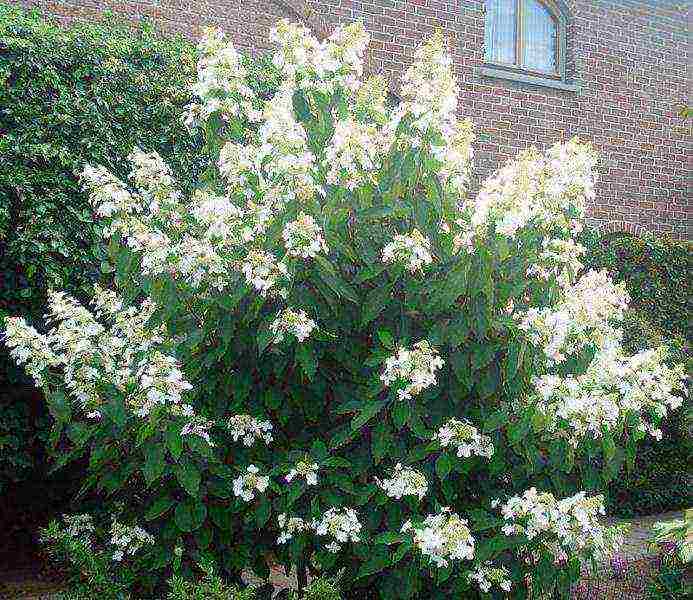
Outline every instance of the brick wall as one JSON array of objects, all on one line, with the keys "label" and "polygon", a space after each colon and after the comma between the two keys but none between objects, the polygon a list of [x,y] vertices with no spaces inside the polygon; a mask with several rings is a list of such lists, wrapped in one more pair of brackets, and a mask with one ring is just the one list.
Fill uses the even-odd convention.
[{"label": "brick wall", "polygon": [[483,77],[476,70],[483,63],[484,0],[149,0],[131,1],[99,0],[22,0],[20,4],[35,6],[62,19],[95,18],[106,8],[134,19],[150,18],[164,31],[196,36],[203,25],[223,26],[237,45],[256,53],[268,48],[268,28],[280,17],[304,21],[320,36],[337,24],[361,19],[371,34],[369,69],[386,74],[394,87],[402,70],[409,64],[414,48],[440,26],[451,40],[461,90],[460,111],[473,119],[478,132],[476,171],[480,178],[490,173],[498,164],[530,144],[542,147],[575,134],[592,141],[602,156],[600,183],[596,202],[590,208],[591,219],[609,231],[625,230],[637,233],[644,229],[690,239],[693,233],[691,128],[677,116],[677,105],[691,102],[689,27],[693,13],[691,1],[565,0],[569,13],[567,33],[567,77],[581,86],[578,93]]}]

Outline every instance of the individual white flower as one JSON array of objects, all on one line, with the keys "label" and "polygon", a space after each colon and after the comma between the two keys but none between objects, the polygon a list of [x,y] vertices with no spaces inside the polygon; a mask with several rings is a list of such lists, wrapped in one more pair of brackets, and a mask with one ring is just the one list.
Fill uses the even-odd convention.
[{"label": "individual white flower", "polygon": [[294,337],[299,343],[306,340],[317,326],[315,322],[307,316],[303,310],[297,310],[287,308],[273,321],[270,328],[273,334],[273,343],[280,343],[284,341],[287,335]]},{"label": "individual white flower", "polygon": [[413,541],[423,555],[429,558],[436,566],[444,568],[448,566],[450,560],[473,560],[475,544],[466,520],[461,518],[455,513],[451,512],[450,508],[444,506],[438,514],[429,514],[420,525],[414,524],[410,521],[405,522],[402,528],[402,533],[412,532]]},{"label": "individual white flower", "polygon": [[227,422],[227,426],[235,443],[242,438],[243,446],[250,447],[258,440],[263,440],[268,446],[273,439],[271,432],[273,428],[271,422],[267,421],[262,421],[247,414],[238,414],[230,417]]},{"label": "individual white flower", "polygon": [[327,253],[328,249],[322,234],[322,230],[311,215],[301,213],[295,221],[291,221],[285,225],[282,234],[288,254],[291,256],[305,258],[312,258],[321,253]]},{"label": "individual white flower", "polygon": [[402,387],[396,391],[400,400],[411,398],[430,386],[436,385],[437,381],[435,373],[443,366],[444,362],[435,349],[431,347],[428,341],[424,340],[417,343],[410,349],[400,347],[396,355],[388,358],[386,361],[384,370],[380,378],[387,387],[396,382],[400,383]]},{"label": "individual white flower", "polygon": [[240,497],[247,502],[252,501],[255,497],[255,492],[264,493],[269,485],[269,476],[258,476],[259,468],[252,464],[247,467],[246,473],[241,475],[233,481],[233,492],[235,496]]},{"label": "individual white flower", "polygon": [[434,436],[439,442],[442,447],[452,446],[456,448],[458,457],[468,458],[473,455],[489,458],[493,455],[494,448],[490,437],[482,434],[469,422],[451,418],[440,428]]},{"label": "individual white flower", "polygon": [[300,461],[296,463],[295,467],[291,469],[285,477],[286,482],[291,482],[296,476],[304,477],[308,486],[317,485],[318,481],[317,473],[319,468],[319,464],[304,461]]},{"label": "individual white flower", "polygon": [[428,483],[424,474],[410,467],[403,467],[401,463],[398,463],[393,470],[390,478],[376,481],[389,497],[400,499],[404,496],[418,496],[421,501],[426,496],[428,489]]},{"label": "individual white flower", "polygon": [[297,517],[288,517],[285,512],[278,515],[278,524],[281,532],[277,540],[277,544],[284,544],[293,538],[294,534],[299,534],[310,529],[309,524],[302,519]]},{"label": "individual white flower", "polygon": [[340,550],[342,544],[350,542],[356,542],[360,541],[360,532],[362,527],[358,519],[356,511],[351,508],[346,507],[342,508],[331,508],[319,519],[313,521],[312,526],[317,535],[329,537],[334,539],[327,545],[327,549],[332,552],[336,552]]},{"label": "individual white flower", "polygon": [[385,263],[397,263],[404,264],[411,273],[421,272],[423,267],[432,263],[433,259],[430,249],[430,242],[428,238],[422,234],[417,229],[413,229],[409,235],[395,235],[393,241],[385,246],[382,253],[382,261]]}]

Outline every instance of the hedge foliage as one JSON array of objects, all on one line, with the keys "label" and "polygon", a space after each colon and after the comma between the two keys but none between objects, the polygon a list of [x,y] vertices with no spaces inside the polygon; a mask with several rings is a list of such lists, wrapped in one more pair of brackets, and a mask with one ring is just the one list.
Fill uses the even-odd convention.
[{"label": "hedge foliage", "polygon": [[607,268],[615,280],[625,282],[632,301],[631,306],[639,311],[660,331],[672,336],[684,337],[689,346],[693,337],[693,328],[690,317],[693,304],[690,287],[690,274],[693,270],[693,246],[692,242],[674,240],[665,236],[646,234],[641,237],[625,233],[609,234],[601,236],[596,230],[587,231],[585,242],[589,250],[585,261],[588,268],[597,269]]},{"label": "hedge foliage", "polygon": [[[650,235],[639,237],[624,233],[601,236],[593,229],[586,233],[584,242],[589,249],[585,261],[589,268],[598,269],[607,268],[615,280],[625,282],[632,300],[631,307],[624,324],[625,342],[629,352],[637,352],[649,347],[664,345],[669,347],[672,361],[687,363],[689,374],[691,370],[690,345],[692,336],[690,313],[691,309],[690,276],[693,255],[691,243]],[[662,441],[644,440],[632,471],[625,473],[610,485],[610,504],[612,513],[626,517],[638,514],[651,514],[688,507],[693,504],[693,494],[690,487],[690,458],[693,454],[693,445],[691,441],[692,414],[690,402],[664,420],[662,427],[664,435]]]},{"label": "hedge foliage", "polygon": [[[189,133],[181,119],[184,107],[190,102],[189,83],[195,75],[196,48],[184,38],[159,38],[145,22],[136,30],[111,18],[101,23],[75,23],[66,29],[40,15],[0,2],[0,316],[19,314],[35,323],[42,314],[48,288],[64,289],[81,299],[89,295],[93,283],[108,276],[98,223],[76,176],[86,163],[102,164],[124,177],[129,168],[124,159],[137,144],[164,156],[187,192],[207,163],[200,136]],[[10,387],[10,393],[0,401],[0,490],[6,481],[21,478],[33,463],[31,447],[46,436],[22,402],[11,392],[26,384],[2,345],[0,349],[0,386]],[[251,74],[250,86],[257,90],[274,89],[276,76],[268,62],[247,61]]]}]

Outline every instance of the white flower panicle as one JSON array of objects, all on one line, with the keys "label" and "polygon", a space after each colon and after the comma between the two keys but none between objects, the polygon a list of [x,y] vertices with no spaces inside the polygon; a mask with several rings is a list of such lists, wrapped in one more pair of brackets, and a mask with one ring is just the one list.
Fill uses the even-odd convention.
[{"label": "white flower panicle", "polygon": [[489,458],[493,455],[494,447],[490,437],[480,433],[477,428],[467,421],[451,418],[436,432],[434,439],[438,441],[443,448],[450,446],[456,448],[458,457],[470,458],[473,455]]},{"label": "white flower panicle", "polygon": [[286,513],[282,513],[278,515],[278,523],[280,530],[280,534],[277,540],[277,544],[284,544],[293,539],[294,535],[302,533],[310,530],[310,525],[301,518],[297,517],[288,517]]},{"label": "white flower panicle", "polygon": [[403,100],[397,115],[411,115],[412,121],[411,126],[422,134],[432,130],[445,138],[452,137],[456,123],[456,116],[459,90],[452,68],[452,59],[443,36],[437,33],[426,43],[417,48],[414,55],[414,61],[403,75],[400,93]]},{"label": "white flower panicle", "polygon": [[301,310],[297,311],[287,307],[273,322],[270,327],[273,335],[273,343],[281,343],[289,336],[293,337],[300,343],[306,340],[317,326],[315,322],[307,316],[305,312]]},{"label": "white flower panicle", "polygon": [[444,568],[448,566],[451,560],[473,560],[475,544],[466,520],[461,518],[448,507],[444,507],[437,515],[429,514],[421,524],[414,524],[410,521],[405,522],[401,530],[404,533],[412,532],[414,543],[422,554],[427,557],[438,567]]},{"label": "white flower panicle", "polygon": [[616,323],[621,322],[630,299],[623,283],[614,285],[606,271],[591,271],[584,275],[573,285],[566,288],[563,300],[553,307],[531,308],[524,313],[518,313],[517,317],[520,321],[519,327],[526,332],[533,343],[542,347],[545,354],[552,363],[561,363],[569,356],[575,354],[587,345],[592,344],[598,348],[612,343],[619,335],[614,327]]},{"label": "white flower panicle", "polygon": [[551,553],[557,563],[564,561],[569,557],[578,554],[595,557],[607,555],[617,548],[620,541],[618,536],[619,530],[606,527],[600,523],[599,517],[605,514],[602,496],[587,497],[584,491],[563,500],[557,500],[550,492],[538,492],[534,487],[519,496],[512,497],[501,508],[502,515],[506,523],[501,530],[507,535],[524,536],[529,541],[537,539],[544,549]]},{"label": "white flower panicle", "polygon": [[189,128],[198,127],[208,119],[211,114],[218,113],[223,120],[244,115],[251,121],[257,121],[259,117],[254,105],[256,101],[254,94],[247,84],[247,72],[242,64],[240,55],[221,30],[209,28],[205,32],[198,45],[198,51],[200,55],[197,66],[197,80],[192,89],[193,93],[200,99],[202,103],[193,103],[188,108],[185,121]]},{"label": "white flower panicle", "polygon": [[34,380],[37,386],[41,387],[46,384],[46,379],[49,369],[60,364],[60,359],[55,355],[47,338],[39,333],[35,328],[27,324],[24,318],[18,317],[7,317],[4,322],[5,328],[3,335],[5,343],[9,349],[11,358],[20,366],[25,366],[27,372]]},{"label": "white flower panicle", "polygon": [[317,463],[304,461],[299,461],[287,474],[284,479],[288,482],[290,482],[297,477],[301,477],[305,479],[307,485],[310,486],[317,485],[318,481],[318,472],[319,466]]},{"label": "white flower panicle", "polygon": [[[183,374],[175,358],[166,354],[161,350],[164,339],[162,328],[150,328],[147,324],[155,308],[150,302],[128,307],[112,292],[95,287],[95,314],[64,293],[51,291],[48,295],[49,309],[47,320],[50,328],[46,335],[40,334],[20,320],[7,319],[5,333],[6,343],[18,361],[23,361],[39,386],[46,386],[46,374],[49,369],[60,373],[65,389],[77,408],[96,418],[100,417],[100,408],[107,399],[98,391],[112,387],[120,393],[126,406],[137,416],[145,418],[153,411],[160,409],[169,414],[192,421],[195,415],[183,405],[183,397],[192,387]],[[105,322],[97,321],[96,315]]]},{"label": "white flower panicle", "polygon": [[336,29],[324,42],[319,42],[306,27],[281,20],[270,32],[270,40],[278,46],[273,56],[273,64],[281,70],[287,80],[304,89],[312,88],[325,93],[330,93],[338,86],[354,92],[358,87],[363,71],[363,57],[370,38],[361,23],[355,23]]},{"label": "white flower panicle", "polygon": [[504,567],[495,567],[491,561],[488,561],[483,564],[475,567],[474,571],[468,573],[467,577],[470,582],[476,584],[483,593],[489,593],[494,586],[505,592],[510,592],[512,586],[512,582],[508,569]]},{"label": "white flower panicle", "polygon": [[128,556],[133,556],[142,548],[147,545],[153,545],[155,542],[154,537],[138,526],[130,526],[119,523],[114,518],[110,532],[110,542],[115,548],[113,552],[112,559],[118,563]]},{"label": "white flower panicle", "polygon": [[255,465],[251,464],[247,468],[246,473],[241,475],[233,481],[233,492],[236,497],[240,497],[246,502],[252,501],[255,497],[256,493],[264,493],[268,487],[270,480],[268,476],[263,476],[259,475],[259,469]]},{"label": "white flower panicle", "polygon": [[274,256],[266,252],[259,250],[251,250],[243,261],[241,269],[246,278],[246,282],[253,287],[263,296],[276,294],[281,296],[285,294],[283,289],[276,290],[277,286],[288,278],[288,269],[285,263],[277,260]]},{"label": "white flower panicle", "polygon": [[527,272],[527,277],[537,277],[548,282],[553,277],[562,288],[567,288],[572,284],[583,267],[580,257],[586,252],[586,248],[571,238],[567,239],[559,238],[543,239],[541,252],[534,263],[529,266]]},{"label": "white flower panicle", "polygon": [[354,190],[361,184],[371,182],[375,171],[379,166],[379,159],[383,151],[383,145],[387,143],[386,139],[381,137],[376,125],[368,123],[361,123],[352,118],[336,121],[332,140],[325,150],[325,156],[323,164],[327,170],[326,183],[333,185],[341,185],[350,190]]},{"label": "white flower panicle", "polygon": [[88,514],[77,514],[75,515],[63,515],[63,519],[65,526],[65,533],[71,537],[79,540],[85,538],[89,546],[92,536],[95,532],[95,528],[92,516]]},{"label": "white flower panicle", "polygon": [[399,500],[405,496],[417,496],[421,501],[426,496],[428,489],[428,483],[424,474],[410,467],[406,467],[399,463],[393,469],[390,479],[376,480],[378,486],[382,488],[388,496]]},{"label": "white flower panicle", "polygon": [[397,391],[398,398],[402,400],[409,399],[421,393],[424,389],[437,384],[436,372],[443,367],[444,361],[436,351],[425,339],[413,345],[411,349],[400,347],[396,355],[389,357],[386,361],[384,370],[379,379],[387,386],[397,383],[400,387]]},{"label": "white flower panicle", "polygon": [[564,144],[556,144],[543,156],[535,148],[522,152],[517,159],[510,161],[484,182],[476,199],[470,207],[469,227],[482,233],[487,225],[493,223],[497,233],[512,238],[522,229],[531,224],[543,231],[559,230],[565,235],[573,235],[581,230],[585,212],[586,202],[594,197],[596,155],[589,144],[581,144],[575,138]]},{"label": "white flower panicle", "polygon": [[328,254],[328,247],[322,235],[322,230],[311,215],[301,213],[296,220],[286,224],[283,230],[282,234],[287,251],[290,256],[302,258],[306,259],[313,258],[321,253]]},{"label": "white flower panicle", "polygon": [[251,416],[247,414],[238,414],[230,417],[227,422],[227,426],[235,443],[236,441],[242,440],[243,445],[247,447],[252,447],[256,441],[262,440],[269,445],[273,439],[271,432],[273,428],[272,424],[268,421],[263,421]]},{"label": "white flower panicle", "polygon": [[622,424],[627,425],[632,417],[636,417],[638,430],[660,439],[662,434],[657,425],[670,411],[678,409],[686,392],[685,386],[686,376],[683,365],[668,366],[665,361],[667,351],[663,348],[647,350],[630,357],[624,355],[618,344],[598,351],[585,373],[576,376],[570,375],[563,378],[553,375],[545,375],[534,380],[536,408],[548,417],[548,427],[553,431],[559,432],[575,446],[587,435],[600,439],[604,431],[612,431]]},{"label": "white flower panicle", "polygon": [[413,229],[409,235],[395,235],[393,241],[384,247],[382,254],[382,259],[383,263],[396,263],[405,265],[408,271],[412,273],[421,272],[424,266],[431,264],[433,261],[433,256],[431,253],[430,240],[416,229]]},{"label": "white flower panicle", "polygon": [[313,521],[312,526],[317,535],[333,539],[326,547],[330,552],[336,553],[341,549],[341,545],[350,542],[359,542],[362,527],[358,519],[358,515],[354,509],[347,507],[341,508],[331,508],[319,519]]}]

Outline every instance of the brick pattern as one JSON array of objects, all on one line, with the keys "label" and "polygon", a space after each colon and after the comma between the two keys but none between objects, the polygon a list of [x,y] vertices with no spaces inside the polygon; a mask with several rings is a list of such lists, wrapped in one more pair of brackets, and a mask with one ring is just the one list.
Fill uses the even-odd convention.
[{"label": "brick pattern", "polygon": [[254,53],[268,49],[268,29],[279,17],[301,20],[322,37],[337,24],[361,19],[372,36],[368,62],[368,70],[385,74],[395,90],[401,71],[410,63],[415,47],[439,27],[450,39],[461,90],[460,112],[473,118],[478,132],[476,172],[480,179],[527,145],[543,147],[576,134],[593,142],[602,156],[600,183],[596,202],[590,207],[591,221],[609,231],[625,230],[636,234],[646,230],[690,240],[693,232],[691,126],[677,115],[677,106],[691,102],[689,23],[693,17],[693,3],[667,0],[563,0],[570,14],[567,30],[567,78],[580,84],[580,92],[569,92],[479,76],[476,68],[484,62],[484,0],[150,0],[128,1],[104,0],[22,0],[20,4],[35,6],[62,19],[95,18],[106,8],[135,20],[149,18],[162,30],[195,37],[204,25],[223,26],[237,45]]}]

